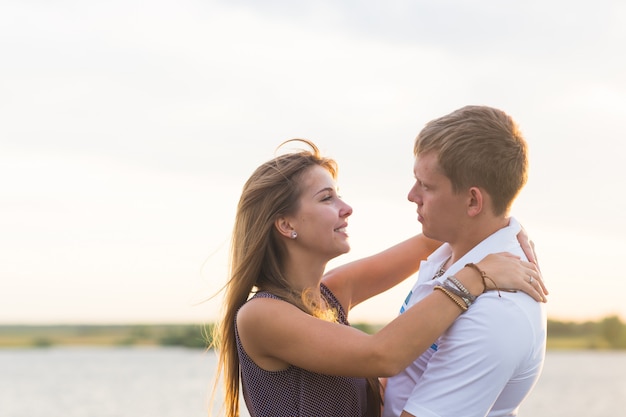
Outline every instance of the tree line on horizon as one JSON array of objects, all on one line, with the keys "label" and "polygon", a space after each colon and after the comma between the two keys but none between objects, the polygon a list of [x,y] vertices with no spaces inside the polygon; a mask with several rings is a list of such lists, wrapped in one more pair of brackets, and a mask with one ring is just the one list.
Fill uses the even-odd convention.
[{"label": "tree line on horizon", "polygon": [[[109,325],[84,324],[78,325],[0,325],[0,348],[15,347],[43,347],[67,345],[132,346],[150,345],[165,346],[175,346],[206,349],[210,347],[214,323],[208,324],[131,324]],[[618,315],[603,318],[597,321],[588,321],[580,322],[570,321],[548,320],[548,349],[610,349],[617,350],[626,349],[626,325]],[[382,326],[368,323],[355,323],[354,327],[371,334],[379,330]]]},{"label": "tree line on horizon", "polygon": [[580,322],[566,321],[548,320],[548,343],[550,346],[550,340],[577,340],[583,343],[580,347],[588,349],[626,349],[626,325],[618,315],[612,315],[603,318],[597,321],[590,321]]}]

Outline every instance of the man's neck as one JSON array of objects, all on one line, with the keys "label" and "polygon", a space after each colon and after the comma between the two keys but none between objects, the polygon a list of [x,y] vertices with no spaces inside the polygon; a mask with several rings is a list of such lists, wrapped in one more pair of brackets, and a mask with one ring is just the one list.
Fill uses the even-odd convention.
[{"label": "man's neck", "polygon": [[503,216],[501,217],[491,218],[487,221],[479,222],[474,225],[474,227],[469,227],[461,233],[456,241],[452,242],[448,242],[452,251],[452,255],[447,263],[446,268],[453,264],[467,254],[471,250],[487,238],[499,230],[509,225],[510,217],[508,216]]}]

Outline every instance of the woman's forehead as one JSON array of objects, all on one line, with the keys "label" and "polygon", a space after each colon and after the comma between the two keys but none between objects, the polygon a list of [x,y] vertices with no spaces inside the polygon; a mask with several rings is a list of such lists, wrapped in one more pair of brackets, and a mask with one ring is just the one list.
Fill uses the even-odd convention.
[{"label": "woman's forehead", "polygon": [[325,188],[329,188],[336,189],[336,183],[329,171],[322,167],[317,165],[315,165],[306,171],[302,177],[302,184],[304,188],[310,189],[315,193]]}]

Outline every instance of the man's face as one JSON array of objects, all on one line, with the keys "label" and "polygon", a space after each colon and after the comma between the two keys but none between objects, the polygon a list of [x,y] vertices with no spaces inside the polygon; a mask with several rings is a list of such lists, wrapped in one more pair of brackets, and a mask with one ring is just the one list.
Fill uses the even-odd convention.
[{"label": "man's face", "polygon": [[415,157],[414,166],[414,175],[416,180],[408,194],[408,200],[417,205],[418,220],[422,225],[422,231],[427,237],[446,242],[453,242],[458,234],[463,221],[467,215],[467,199],[464,193],[454,194],[451,182],[443,173],[438,162],[437,154],[432,152]]}]

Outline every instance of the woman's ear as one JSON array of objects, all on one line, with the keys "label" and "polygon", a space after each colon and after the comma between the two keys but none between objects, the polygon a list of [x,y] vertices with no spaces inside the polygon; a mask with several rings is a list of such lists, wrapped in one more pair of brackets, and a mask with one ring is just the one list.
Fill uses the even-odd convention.
[{"label": "woman's ear", "polygon": [[294,228],[286,217],[279,217],[275,222],[275,226],[279,233],[284,236],[288,238],[292,238],[292,233],[294,230]]},{"label": "woman's ear", "polygon": [[469,204],[467,208],[467,212],[470,217],[476,216],[482,212],[484,203],[484,196],[482,190],[478,187],[471,187],[469,190]]}]

